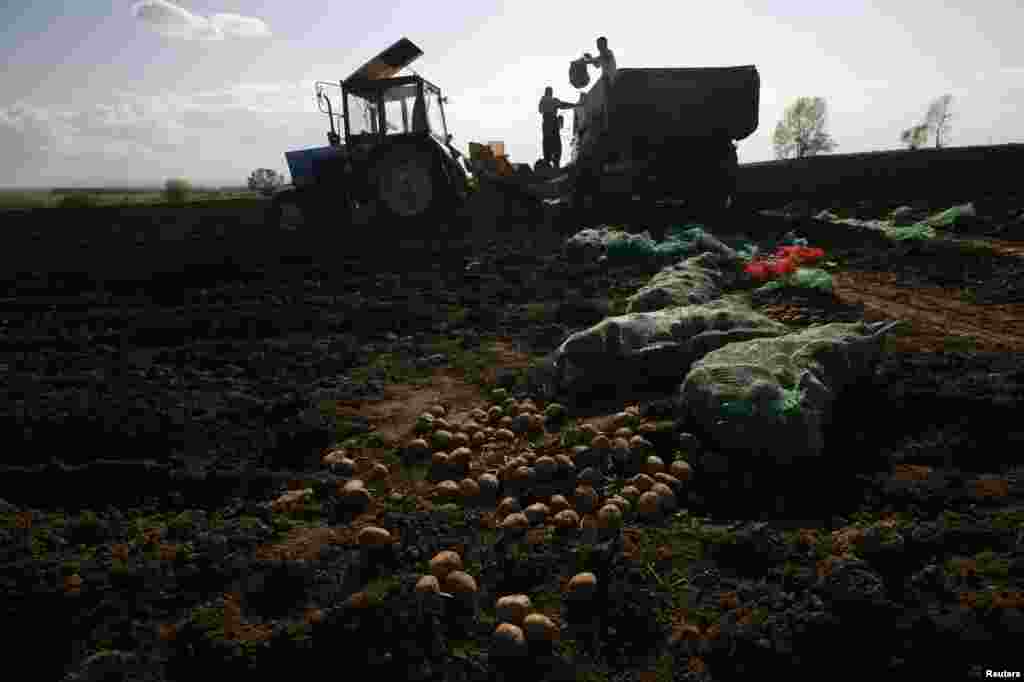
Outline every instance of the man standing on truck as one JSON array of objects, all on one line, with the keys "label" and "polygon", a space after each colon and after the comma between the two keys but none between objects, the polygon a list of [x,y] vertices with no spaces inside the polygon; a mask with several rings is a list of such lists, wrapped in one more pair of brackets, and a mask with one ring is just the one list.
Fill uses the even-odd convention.
[{"label": "man standing on truck", "polygon": [[552,169],[557,169],[560,163],[561,151],[561,134],[558,111],[562,109],[572,109],[576,106],[553,97],[553,88],[549,85],[545,90],[544,94],[539,103],[538,110],[542,117],[543,153],[544,162]]},{"label": "man standing on truck", "polygon": [[602,71],[602,78],[606,80],[609,86],[614,79],[617,71],[617,66],[615,57],[613,53],[608,47],[608,43],[607,38],[602,36],[597,39],[596,43],[598,50],[598,57],[593,57],[588,53],[584,54],[584,59],[585,63],[599,67]]}]

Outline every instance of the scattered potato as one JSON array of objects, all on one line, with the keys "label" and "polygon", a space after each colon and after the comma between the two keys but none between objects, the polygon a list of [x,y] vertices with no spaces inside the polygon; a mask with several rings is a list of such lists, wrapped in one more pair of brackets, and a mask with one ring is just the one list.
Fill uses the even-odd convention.
[{"label": "scattered potato", "polygon": [[523,630],[527,639],[537,642],[553,642],[557,640],[559,635],[559,628],[547,616],[537,613],[527,615],[523,622]]},{"label": "scattered potato", "polygon": [[612,530],[616,530],[622,526],[622,512],[617,505],[608,503],[602,506],[598,513],[598,520],[600,527]]},{"label": "scattered potato", "polygon": [[574,601],[586,601],[591,599],[596,595],[597,580],[596,576],[591,572],[583,572],[573,576],[569,583],[567,590],[567,596]]},{"label": "scattered potato", "polygon": [[509,623],[517,626],[521,626],[524,620],[533,608],[531,600],[527,595],[519,594],[507,595],[499,598],[496,605],[496,617],[499,623]]},{"label": "scattered potato", "polygon": [[429,562],[430,570],[432,575],[439,581],[444,581],[451,572],[462,570],[463,565],[461,556],[457,553],[449,550],[438,552]]},{"label": "scattered potato", "polygon": [[553,513],[556,514],[571,507],[567,499],[563,495],[558,494],[551,496],[549,502],[549,507]]},{"label": "scattered potato", "polygon": [[628,481],[628,482],[642,492],[646,492],[651,489],[655,482],[653,478],[646,474],[638,474]]},{"label": "scattered potato", "polygon": [[461,497],[465,500],[471,500],[475,499],[479,496],[481,491],[480,486],[477,481],[471,478],[464,478],[458,485]]},{"label": "scattered potato", "polygon": [[523,512],[531,524],[532,525],[542,524],[547,518],[550,512],[549,508],[544,503],[537,502],[528,506]]},{"label": "scattered potato", "polygon": [[372,526],[368,526],[361,529],[357,535],[357,541],[360,547],[371,548],[378,548],[392,544],[393,539],[389,531],[380,527]]},{"label": "scattered potato", "polygon": [[525,654],[526,650],[526,641],[525,636],[521,628],[510,623],[502,623],[497,626],[492,641],[492,651],[497,657],[502,658],[518,657]]},{"label": "scattered potato", "polygon": [[440,500],[451,500],[458,497],[460,490],[459,486],[454,480],[444,480],[437,484],[434,489],[434,496]]},{"label": "scattered potato", "polygon": [[584,485],[576,487],[574,496],[576,508],[584,513],[588,513],[596,509],[598,501],[598,497],[593,487]]},{"label": "scattered potato", "polygon": [[500,525],[505,531],[513,531],[518,533],[526,531],[529,527],[529,521],[525,514],[521,512],[517,512],[507,515]]},{"label": "scattered potato", "polygon": [[448,573],[444,580],[444,586],[446,591],[454,595],[475,595],[478,589],[475,579],[470,575],[459,568]]},{"label": "scattered potato", "polygon": [[628,501],[635,502],[639,499],[642,491],[634,485],[627,485],[622,488],[619,494]]},{"label": "scattered potato", "polygon": [[682,460],[674,460],[669,467],[669,474],[670,474],[679,480],[684,482],[689,481],[692,477],[692,469],[688,463]]},{"label": "scattered potato", "polygon": [[661,505],[660,496],[655,492],[649,490],[641,495],[637,504],[638,512],[642,518],[654,518],[661,514]]},{"label": "scattered potato", "polygon": [[651,487],[651,491],[658,495],[661,501],[662,507],[669,512],[674,511],[677,506],[677,501],[675,493],[669,486],[664,483],[658,482]]},{"label": "scattered potato", "polygon": [[472,458],[472,450],[466,447],[460,447],[452,451],[449,456],[449,462],[460,467],[468,467]]},{"label": "scattered potato", "polygon": [[546,479],[552,478],[556,475],[558,468],[558,464],[554,458],[545,455],[540,457],[535,461],[534,465],[537,472],[540,476]]},{"label": "scattered potato", "polygon": [[438,578],[434,575],[422,575],[419,579],[416,585],[415,590],[417,594],[426,595],[437,595],[440,591],[440,584]]},{"label": "scattered potato", "polygon": [[322,464],[329,466],[335,464],[340,460],[346,456],[346,451],[342,449],[339,449],[328,452],[322,459]]},{"label": "scattered potato", "polygon": [[571,531],[579,528],[580,524],[580,519],[579,515],[576,511],[567,508],[556,513],[553,520],[556,527],[564,531]]},{"label": "scattered potato", "polygon": [[505,497],[500,502],[496,510],[499,517],[506,517],[513,513],[520,512],[522,508],[518,500],[513,497]]},{"label": "scattered potato", "polygon": [[408,456],[417,460],[426,458],[430,453],[430,447],[427,441],[421,437],[410,441],[408,444],[406,449]]}]

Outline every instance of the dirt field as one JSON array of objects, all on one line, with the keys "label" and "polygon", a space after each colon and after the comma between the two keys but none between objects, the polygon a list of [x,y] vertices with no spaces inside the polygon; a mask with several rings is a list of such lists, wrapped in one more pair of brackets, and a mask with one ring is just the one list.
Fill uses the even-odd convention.
[{"label": "dirt field", "polygon": [[[1012,644],[1024,629],[1024,484],[1021,465],[1024,328],[1024,229],[1017,206],[1003,204],[924,243],[896,244],[874,232],[816,220],[734,215],[705,227],[716,235],[742,234],[767,246],[793,228],[834,262],[835,291],[747,292],[754,308],[795,329],[836,321],[900,319],[875,376],[838,398],[822,461],[790,470],[773,462],[731,464],[676,417],[671,393],[608,402],[559,400],[569,416],[529,422],[549,406],[536,365],[570,334],[616,313],[661,265],[569,263],[561,255],[562,242],[579,226],[481,228],[433,247],[427,239],[414,254],[319,251],[309,264],[254,264],[276,235],[244,254],[241,225],[257,226],[258,212],[151,215],[148,235],[200,233],[188,248],[209,248],[208,269],[175,274],[168,246],[163,277],[100,280],[96,270],[6,280],[0,349],[5,376],[0,427],[8,444],[0,470],[0,571],[8,617],[24,635],[11,647],[45,679],[100,679],[105,666],[134,680],[237,675],[267,677],[314,666],[405,679],[465,680],[526,674],[549,680],[736,680],[778,672],[786,679],[818,679],[839,663],[861,675],[957,679],[1022,668]],[[495,647],[496,599],[521,592],[558,629],[558,635]],[[670,479],[610,465],[585,425],[610,435],[623,426],[647,439]],[[474,585],[443,577],[436,615],[415,586],[441,550],[456,550]],[[670,487],[671,499],[649,515],[639,495],[659,480]],[[341,487],[354,478],[366,481],[366,506],[351,506]],[[592,572],[598,587],[584,599],[568,588],[571,577]],[[382,546],[360,546],[359,531],[372,525],[391,534]],[[445,422],[414,433],[419,416],[440,404]],[[531,513],[528,531],[500,527],[518,507]],[[565,506],[578,511],[577,526],[563,529],[554,513]],[[598,509],[621,497],[622,525]],[[463,433],[470,451],[453,458],[434,458],[432,450],[454,453]],[[419,435],[436,439],[419,458],[408,444]],[[147,253],[159,253],[165,238],[151,235]],[[270,506],[289,489],[307,496]],[[475,479],[450,493],[439,482]],[[147,217],[120,215],[134,229]],[[488,471],[501,486],[488,496]]]}]

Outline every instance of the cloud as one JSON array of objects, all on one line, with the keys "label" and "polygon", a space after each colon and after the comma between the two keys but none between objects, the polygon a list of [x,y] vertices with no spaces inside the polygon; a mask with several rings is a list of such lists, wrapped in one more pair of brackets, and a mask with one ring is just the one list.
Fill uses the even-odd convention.
[{"label": "cloud", "polygon": [[271,33],[266,23],[261,19],[229,13],[219,13],[206,17],[192,13],[185,9],[166,0],[141,0],[132,5],[132,13],[135,18],[156,32],[167,37],[199,41],[220,41],[230,38],[252,38],[269,37]]},{"label": "cloud", "polygon": [[14,104],[0,109],[0,154],[6,161],[0,165],[0,184],[16,184],[22,176],[37,173],[45,166],[51,152],[57,143],[57,136],[51,128],[49,117],[46,111],[22,104]]},{"label": "cloud", "polygon": [[161,173],[191,173],[204,178],[244,178],[255,167],[273,167],[284,171],[284,151],[323,145],[327,118],[317,112],[311,82],[266,82],[236,84],[209,91],[148,94],[117,91],[101,102],[62,107],[42,107],[23,102],[0,107],[0,165],[0,186],[25,186],[74,183],[83,177],[133,178],[158,182]]}]

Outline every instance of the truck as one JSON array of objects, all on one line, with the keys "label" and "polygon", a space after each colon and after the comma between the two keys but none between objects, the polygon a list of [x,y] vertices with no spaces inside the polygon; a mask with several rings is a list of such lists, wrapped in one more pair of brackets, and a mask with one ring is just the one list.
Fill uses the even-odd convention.
[{"label": "truck", "polygon": [[748,138],[758,127],[760,78],[755,65],[740,66],[703,68],[619,68],[612,82],[603,74],[586,93],[581,93],[573,118],[571,159],[567,167],[571,206],[578,208],[596,205],[607,211],[639,197],[644,203],[681,202],[700,212],[726,209],[735,198],[738,163],[735,142]]},{"label": "truck", "polygon": [[[424,52],[409,40],[403,37],[343,80],[336,82],[318,81],[314,86],[318,108],[329,117],[328,145],[285,152],[293,182],[273,194],[268,220],[271,224],[293,228],[296,220],[339,228],[350,225],[357,210],[397,226],[411,226],[427,219],[444,219],[468,198],[467,175],[447,128],[444,106],[447,102],[440,88],[417,74],[397,76]],[[340,121],[340,133],[334,126]]]}]

